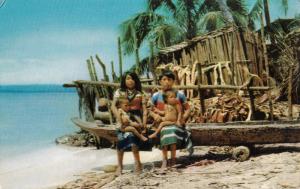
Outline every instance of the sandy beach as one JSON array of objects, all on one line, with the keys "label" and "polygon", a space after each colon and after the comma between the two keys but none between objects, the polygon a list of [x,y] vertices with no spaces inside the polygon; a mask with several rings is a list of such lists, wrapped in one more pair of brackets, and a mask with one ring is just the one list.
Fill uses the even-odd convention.
[{"label": "sandy beach", "polygon": [[151,164],[144,164],[144,172],[139,175],[127,170],[122,176],[116,177],[111,173],[103,173],[99,171],[90,171],[82,174],[80,178],[59,186],[58,189],[85,188],[123,188],[127,189],[138,188],[210,188],[248,188],[253,189],[260,188],[273,189],[290,188],[300,188],[300,144],[278,144],[274,145],[257,146],[255,154],[249,160],[242,162],[237,162],[230,157],[230,147],[197,147],[196,152],[192,157],[188,157],[186,152],[179,152],[178,167],[169,169],[165,171],[159,170],[159,161],[155,161]]},{"label": "sandy beach", "polygon": [[43,188],[47,189],[62,188],[139,188],[242,188],[300,188],[300,143],[296,144],[283,144],[256,146],[256,150],[249,160],[242,162],[237,162],[231,158],[230,152],[232,147],[196,147],[195,153],[190,157],[183,151],[178,151],[178,167],[169,169],[165,171],[159,170],[161,155],[159,150],[155,149],[151,152],[141,152],[141,159],[144,166],[143,174],[137,175],[132,172],[134,160],[131,153],[125,153],[124,162],[124,174],[116,178],[113,173],[104,173],[103,168],[108,165],[116,165],[116,157],[115,150],[109,149],[96,150],[95,148],[84,148],[60,146],[56,146],[9,160],[1,161],[0,166],[0,182],[3,189],[9,188],[10,189],[30,189]]},{"label": "sandy beach", "polygon": [[[61,146],[52,147],[28,154],[25,154],[12,159],[8,159],[0,162],[0,188],[5,189],[17,189],[56,188],[56,186],[61,185],[77,178],[82,174],[89,171],[100,171],[102,166],[107,165],[116,164],[116,157],[115,150],[109,149],[102,149],[97,151],[95,147],[89,148],[84,148]],[[146,152],[141,155],[143,162],[153,160],[157,160],[161,157],[159,151],[154,150],[153,152]],[[126,153],[124,160],[125,164],[133,164],[132,153]]]}]

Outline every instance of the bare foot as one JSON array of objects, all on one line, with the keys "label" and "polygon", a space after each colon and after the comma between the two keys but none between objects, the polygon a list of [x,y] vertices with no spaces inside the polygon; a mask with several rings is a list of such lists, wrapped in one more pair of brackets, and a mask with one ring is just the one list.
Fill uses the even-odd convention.
[{"label": "bare foot", "polygon": [[148,133],[147,132],[147,129],[143,129],[141,133],[144,134]]},{"label": "bare foot", "polygon": [[176,160],[174,159],[172,159],[170,165],[170,167],[172,167],[176,165]]},{"label": "bare foot", "polygon": [[158,134],[154,133],[150,135],[149,136],[150,139],[155,138],[158,136],[156,135]]},{"label": "bare foot", "polygon": [[141,136],[142,141],[146,142],[148,139],[148,138],[142,135]]},{"label": "bare foot", "polygon": [[141,174],[142,172],[142,164],[140,163],[136,164],[135,165],[135,173],[137,174]]},{"label": "bare foot", "polygon": [[122,168],[120,167],[118,167],[115,172],[116,177],[117,176],[120,176],[122,173]]},{"label": "bare foot", "polygon": [[162,162],[161,169],[166,169],[167,167],[167,160],[163,160]]}]

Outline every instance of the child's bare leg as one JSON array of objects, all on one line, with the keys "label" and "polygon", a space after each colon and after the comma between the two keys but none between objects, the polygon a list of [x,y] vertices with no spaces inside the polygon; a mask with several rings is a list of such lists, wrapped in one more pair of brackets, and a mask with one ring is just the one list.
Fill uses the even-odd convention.
[{"label": "child's bare leg", "polygon": [[167,158],[168,160],[167,153],[168,153],[167,146],[164,146],[162,149],[162,153],[163,157],[161,169],[165,169],[167,166]]},{"label": "child's bare leg", "polygon": [[124,152],[120,150],[117,150],[118,162],[118,167],[115,173],[115,175],[119,176],[120,175],[122,174],[123,164],[123,160]]},{"label": "child's bare leg", "polygon": [[174,166],[176,163],[176,144],[173,144],[170,146],[171,150],[171,166]]},{"label": "child's bare leg", "polygon": [[135,172],[139,174],[140,172],[141,174],[142,169],[142,165],[140,161],[140,158],[139,151],[136,145],[132,145],[132,150],[135,162]]},{"label": "child's bare leg", "polygon": [[153,134],[149,135],[149,138],[156,138],[158,134],[161,130],[163,127],[161,124],[159,126]]},{"label": "child's bare leg", "polygon": [[131,126],[127,126],[124,130],[127,132],[132,132],[135,136],[139,137],[142,141],[147,141],[148,139],[137,131],[136,128],[135,128]]},{"label": "child's bare leg", "polygon": [[157,137],[157,134],[161,131],[163,127],[170,125],[175,124],[175,122],[167,121],[162,122],[160,123],[158,128],[157,129],[153,134],[149,135],[149,138],[153,138]]}]

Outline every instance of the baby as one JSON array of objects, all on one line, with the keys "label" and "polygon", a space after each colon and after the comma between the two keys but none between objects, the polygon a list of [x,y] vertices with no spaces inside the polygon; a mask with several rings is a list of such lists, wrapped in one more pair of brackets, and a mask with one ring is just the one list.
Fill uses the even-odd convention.
[{"label": "baby", "polygon": [[[142,122],[140,118],[138,116],[130,115],[129,110],[130,110],[129,101],[130,100],[123,98],[121,98],[118,100],[119,104],[119,113],[121,122],[121,126],[120,130],[123,132],[130,132],[132,133],[143,141],[147,141],[148,139],[139,132],[142,128]],[[135,121],[132,120],[134,119]]]},{"label": "baby", "polygon": [[173,90],[169,90],[167,91],[166,91],[163,97],[166,104],[165,105],[165,110],[163,111],[155,110],[155,112],[164,117],[162,117],[162,121],[159,125],[157,129],[153,134],[149,135],[149,138],[155,138],[157,135],[161,130],[163,127],[172,125],[177,124],[175,125],[181,126],[181,123],[180,123],[182,116],[182,108],[177,98],[176,97],[176,92]]}]

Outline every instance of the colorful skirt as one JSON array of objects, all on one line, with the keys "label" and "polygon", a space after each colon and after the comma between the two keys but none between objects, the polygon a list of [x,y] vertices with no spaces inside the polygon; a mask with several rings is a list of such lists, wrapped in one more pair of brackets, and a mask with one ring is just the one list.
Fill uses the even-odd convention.
[{"label": "colorful skirt", "polygon": [[187,148],[187,150],[191,153],[193,152],[193,148],[191,140],[191,133],[186,129],[180,128],[175,125],[171,125],[163,128],[160,133],[160,147],[168,146],[174,144],[176,144],[177,147],[175,148],[180,149]]},{"label": "colorful skirt", "polygon": [[135,145],[139,150],[140,151],[151,151],[153,146],[153,144],[149,142],[144,142],[142,141],[136,136],[132,133],[130,132],[121,132],[119,129],[115,132],[117,133],[118,141],[116,146],[118,150],[125,151],[131,151],[132,146]]}]

